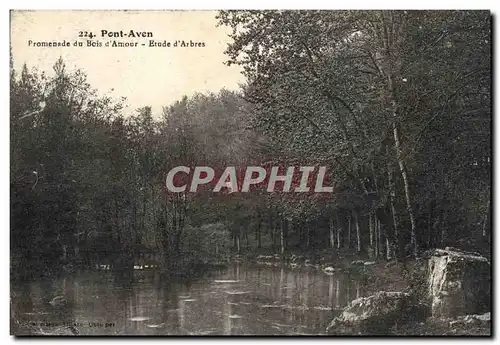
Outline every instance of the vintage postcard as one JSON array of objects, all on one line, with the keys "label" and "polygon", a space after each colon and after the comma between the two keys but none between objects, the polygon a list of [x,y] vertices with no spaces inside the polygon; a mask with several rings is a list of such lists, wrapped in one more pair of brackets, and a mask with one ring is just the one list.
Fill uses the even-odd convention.
[{"label": "vintage postcard", "polygon": [[11,10],[10,19],[10,333],[16,336],[92,335],[229,336],[234,335],[385,336],[491,336],[492,132],[491,86],[492,18],[490,11],[332,10],[171,11],[161,10]]}]

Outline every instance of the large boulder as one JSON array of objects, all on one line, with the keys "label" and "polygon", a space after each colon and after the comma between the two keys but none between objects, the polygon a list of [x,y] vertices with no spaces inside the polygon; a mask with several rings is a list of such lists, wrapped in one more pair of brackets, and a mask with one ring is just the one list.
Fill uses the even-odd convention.
[{"label": "large boulder", "polygon": [[459,317],[457,320],[453,320],[449,322],[450,327],[456,326],[458,325],[462,326],[463,325],[470,325],[486,327],[490,327],[491,325],[491,312],[490,312],[479,315],[468,315]]},{"label": "large boulder", "polygon": [[490,310],[491,298],[491,269],[489,261],[484,257],[479,254],[464,252],[454,248],[447,247],[446,249],[436,249],[429,258],[428,292],[431,304],[432,317],[455,317],[461,315],[485,313]]},{"label": "large boulder", "polygon": [[363,297],[352,301],[338,317],[334,318],[327,328],[327,332],[333,334],[379,334],[386,335],[390,333],[390,328],[399,322],[404,322],[407,316],[411,315],[413,316],[417,314],[413,305],[410,294],[402,292],[386,292],[382,291],[368,297]]}]

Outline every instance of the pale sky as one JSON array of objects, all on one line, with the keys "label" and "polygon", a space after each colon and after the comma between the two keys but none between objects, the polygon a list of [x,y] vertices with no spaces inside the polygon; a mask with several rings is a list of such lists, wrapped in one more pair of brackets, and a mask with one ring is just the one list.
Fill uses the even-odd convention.
[{"label": "pale sky", "polygon": [[[11,17],[11,39],[14,67],[19,70],[25,62],[30,67],[35,66],[42,70],[52,73],[52,66],[61,55],[69,69],[80,68],[87,72],[89,83],[103,94],[107,94],[117,98],[122,96],[127,97],[128,108],[125,113],[132,113],[136,108],[147,105],[152,105],[154,115],[160,115],[162,105],[168,105],[186,94],[190,95],[196,92],[217,91],[222,88],[237,89],[239,84],[244,82],[244,78],[235,66],[228,67],[222,63],[228,59],[223,53],[230,40],[227,36],[228,28],[216,26],[215,12],[209,11],[43,11],[13,11]],[[130,30],[152,32],[153,38],[117,38],[101,37],[101,30],[130,32]],[[165,40],[172,43],[178,40],[204,42],[205,47],[147,47],[150,39],[161,42]],[[78,41],[84,43],[84,47],[31,47],[27,44],[29,40],[42,42],[67,40],[71,43]],[[78,38],[80,31],[92,32],[95,36],[91,41],[103,43],[102,47],[86,47],[87,38]],[[139,42],[139,47],[105,47],[104,43],[113,40],[124,42]]]}]

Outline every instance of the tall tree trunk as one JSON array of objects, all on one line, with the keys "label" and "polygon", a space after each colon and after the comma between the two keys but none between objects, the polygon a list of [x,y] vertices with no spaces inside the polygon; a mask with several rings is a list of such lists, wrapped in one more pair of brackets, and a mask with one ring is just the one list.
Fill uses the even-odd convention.
[{"label": "tall tree trunk", "polygon": [[333,222],[333,218],[331,216],[329,219],[329,234],[330,246],[332,249],[335,248],[335,241],[334,226],[335,226]]},{"label": "tall tree trunk", "polygon": [[259,211],[258,215],[257,232],[256,230],[257,240],[257,246],[260,250],[261,246],[261,231],[262,221],[260,212]]},{"label": "tall tree trunk", "polygon": [[269,234],[271,241],[271,245],[274,251],[274,227],[273,220],[271,212],[269,215],[268,213],[268,228]]},{"label": "tall tree trunk", "polygon": [[486,237],[487,233],[486,231],[489,220],[490,208],[491,200],[489,197],[487,204],[486,210],[483,221],[482,232],[482,236],[485,237]]},{"label": "tall tree trunk", "polygon": [[[396,100],[394,86],[393,77],[400,65],[396,60],[395,53],[395,42],[398,38],[398,32],[401,28],[400,23],[395,23],[393,19],[394,12],[386,12],[382,14],[382,35],[384,62],[384,74],[386,75],[388,96],[388,100],[391,108],[393,136],[395,144],[396,156],[403,181],[406,205],[411,226],[411,242],[413,249],[413,256],[418,257],[418,245],[416,235],[416,224],[412,202],[412,198],[408,173],[401,145],[401,135],[399,125],[400,117],[398,114],[399,109]],[[384,18],[386,13],[389,18]]]},{"label": "tall tree trunk", "polygon": [[381,248],[383,245],[381,234],[381,221],[377,218],[376,217],[377,227],[377,237],[376,246],[377,258],[378,258],[382,251],[381,252]]},{"label": "tall tree trunk", "polygon": [[306,249],[309,249],[310,247],[311,233],[310,235],[311,230],[310,232],[310,226],[311,228],[310,224],[307,225],[306,236]]},{"label": "tall tree trunk", "polygon": [[356,230],[357,244],[357,252],[360,253],[361,251],[361,239],[359,221],[357,211],[354,211],[353,213]]},{"label": "tall tree trunk", "polygon": [[[119,239],[120,246],[122,244],[121,241],[121,236],[119,222],[119,216],[118,201],[116,195],[114,198],[114,218],[115,232],[113,232],[117,235],[115,238]],[[116,248],[113,249],[116,250]]]},{"label": "tall tree trunk", "polygon": [[446,224],[447,214],[445,210],[444,210],[442,214],[441,221],[441,246],[444,248],[447,243],[446,240]]},{"label": "tall tree trunk", "polygon": [[288,235],[290,231],[291,228],[293,232],[293,223],[290,223],[286,218],[285,220],[284,237],[284,243],[285,251],[288,247]]},{"label": "tall tree trunk", "polygon": [[348,241],[347,248],[350,248],[351,246],[351,238],[352,226],[352,222],[351,215],[348,215]]},{"label": "tall tree trunk", "polygon": [[369,214],[369,225],[370,243],[370,247],[374,248],[373,247],[374,228],[373,224],[372,219],[373,216],[371,211]]},{"label": "tall tree trunk", "polygon": [[[395,185],[393,177],[393,168],[390,159],[388,159],[387,164],[387,170],[390,200],[390,208],[393,222],[394,232],[394,237],[393,242],[396,249],[394,253],[395,257],[401,257],[402,252],[401,243],[399,232],[399,227],[398,216],[396,206],[396,202]],[[389,158],[389,148],[390,147],[386,146],[386,153]]]},{"label": "tall tree trunk", "polygon": [[163,221],[160,223],[162,226],[161,232],[162,236],[162,246],[163,262],[167,270],[171,264],[170,257],[171,244],[170,241],[170,233],[168,225],[168,217],[169,213],[168,206],[168,193],[165,191],[164,206],[163,212],[160,213],[160,217],[163,217]]},{"label": "tall tree trunk", "polygon": [[141,229],[143,234],[147,232],[145,232],[146,224],[146,211],[147,197],[146,186],[144,182],[142,186],[143,196],[142,214],[141,223]]},{"label": "tall tree trunk", "polygon": [[257,227],[259,226],[260,218],[260,214],[258,210],[256,212],[256,216],[257,222],[256,231],[254,233],[254,240],[256,241],[258,240],[258,236]]},{"label": "tall tree trunk", "polygon": [[280,249],[281,254],[284,254],[285,250],[285,233],[284,235],[285,229],[285,221],[282,217],[281,221],[280,238],[281,251]]},{"label": "tall tree trunk", "polygon": [[336,282],[336,286],[335,299],[336,303],[335,304],[335,308],[338,309],[340,308],[340,281],[338,277],[337,276]]},{"label": "tall tree trunk", "polygon": [[154,189],[154,184],[151,184],[151,201],[152,199],[151,208],[151,217],[150,219],[154,220],[152,221],[156,220],[155,206],[155,202],[154,202],[156,199]]},{"label": "tall tree trunk", "polygon": [[337,211],[336,217],[337,233],[337,247],[338,251],[340,249],[340,245],[341,229],[342,229],[340,223],[339,214]]},{"label": "tall tree trunk", "polygon": [[407,208],[408,214],[410,219],[411,229],[411,239],[410,241],[413,247],[413,253],[414,257],[418,257],[418,245],[416,235],[416,225],[412,203],[411,195],[408,176],[405,163],[402,156],[401,143],[400,143],[398,127],[396,123],[397,114],[393,114],[395,118],[393,124],[394,136],[398,161],[399,166],[403,181],[405,193],[405,197]]},{"label": "tall tree trunk", "polygon": [[135,194],[133,198],[132,211],[132,218],[133,216],[132,225],[132,236],[134,240],[134,244],[138,244],[141,240],[138,233],[138,224],[137,217],[138,211],[137,198],[137,194]]},{"label": "tall tree trunk", "polygon": [[178,210],[177,197],[177,193],[174,193],[172,197],[172,205],[171,209],[172,217],[172,238],[173,242],[172,244],[175,249],[177,246],[177,221],[178,215],[177,217]]},{"label": "tall tree trunk", "polygon": [[183,193],[181,196],[182,209],[182,213],[179,230],[178,236],[179,238],[179,246],[183,245],[182,244],[181,237],[182,239],[182,233],[184,230],[185,224],[185,220],[187,216],[187,209],[186,192],[183,192]]},{"label": "tall tree trunk", "polygon": [[391,248],[388,235],[387,234],[387,227],[385,227],[386,230],[385,235],[386,253],[386,257],[387,261],[391,260]]}]

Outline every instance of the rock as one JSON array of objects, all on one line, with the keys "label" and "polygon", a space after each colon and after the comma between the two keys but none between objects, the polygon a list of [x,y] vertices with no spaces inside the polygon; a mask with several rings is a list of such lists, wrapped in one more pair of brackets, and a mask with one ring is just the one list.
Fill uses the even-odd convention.
[{"label": "rock", "polygon": [[491,312],[488,312],[480,315],[474,314],[476,315],[466,315],[463,320],[464,320],[465,323],[479,323],[479,324],[483,323],[487,323],[491,322]]},{"label": "rock", "polygon": [[454,251],[452,252],[458,252],[470,255],[479,256],[481,256],[482,255],[476,252],[467,252],[457,248],[449,246],[446,246],[444,252]]},{"label": "rock", "polygon": [[491,326],[491,312],[489,312],[479,315],[477,314],[462,316],[457,319],[449,321],[449,327],[465,327],[469,326],[482,327],[486,328]]},{"label": "rock", "polygon": [[305,267],[311,267],[309,268],[315,267],[315,266],[310,259],[306,259],[304,263]]},{"label": "rock", "polygon": [[327,328],[327,332],[335,334],[356,334],[360,333],[375,334],[388,334],[391,327],[400,320],[403,320],[404,313],[409,313],[411,308],[411,301],[410,294],[401,292],[387,292],[381,291],[371,296],[359,298],[351,302],[338,317],[334,318]]},{"label": "rock", "polygon": [[53,298],[49,303],[53,307],[61,307],[66,305],[67,303],[67,301],[64,296],[57,296]]},{"label": "rock", "polygon": [[356,260],[351,262],[351,266],[367,266],[375,264],[375,262],[373,261],[366,261],[366,262],[362,260]]},{"label": "rock", "polygon": [[274,262],[276,260],[275,256],[269,255],[260,255],[256,257],[256,260],[260,263],[265,263]]},{"label": "rock", "polygon": [[300,255],[296,256],[298,255],[292,255],[291,260],[291,261],[296,263],[300,261],[304,261],[305,260],[304,256]]},{"label": "rock", "polygon": [[323,271],[328,274],[331,274],[335,272],[335,268],[331,266],[327,266],[323,268]]},{"label": "rock", "polygon": [[490,272],[490,264],[486,258],[476,253],[470,253],[448,247],[445,249],[436,249],[429,258],[428,263],[429,272],[428,281],[428,293],[431,303],[432,317],[455,317],[460,315],[484,313],[490,309],[490,283],[491,279]]}]

